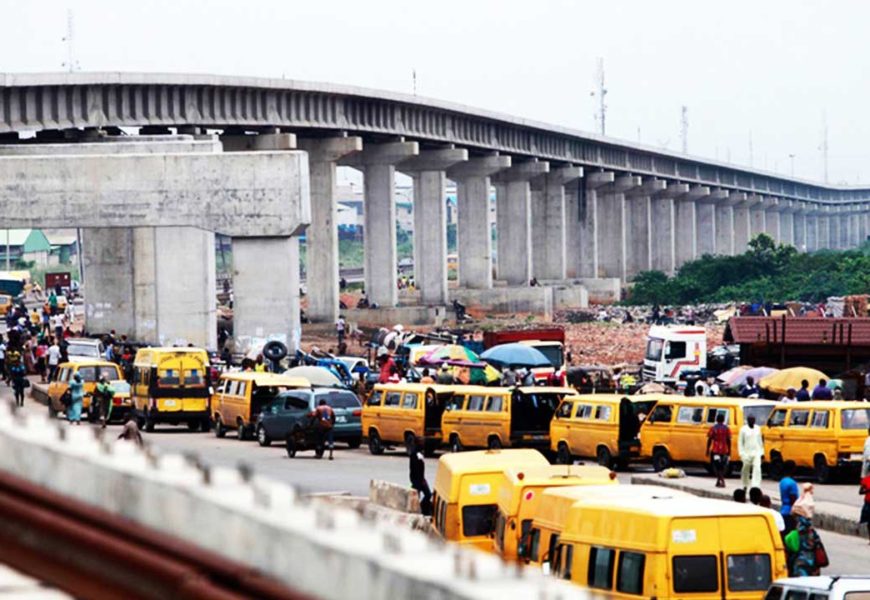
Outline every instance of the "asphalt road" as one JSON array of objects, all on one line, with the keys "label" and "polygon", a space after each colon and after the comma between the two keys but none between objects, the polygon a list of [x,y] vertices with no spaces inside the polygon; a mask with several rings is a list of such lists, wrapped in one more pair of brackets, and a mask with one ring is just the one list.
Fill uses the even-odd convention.
[{"label": "asphalt road", "polygon": [[[254,441],[238,441],[231,432],[224,439],[218,439],[211,433],[190,433],[183,427],[164,426],[149,434],[144,434],[146,442],[160,453],[195,453],[205,465],[233,467],[243,464],[251,467],[259,474],[294,485],[306,493],[347,493],[357,496],[367,496],[370,479],[379,479],[408,486],[408,460],[401,447],[380,456],[372,456],[364,446],[356,450],[350,450],[338,443],[334,461],[316,459],[311,451],[298,454],[293,460],[287,456],[283,445],[276,444],[266,448],[261,447]],[[821,531],[821,535],[830,556],[832,566],[824,571],[828,574],[870,574],[870,548],[867,539]],[[855,499],[857,495],[853,486],[828,486],[816,485],[816,499],[829,498],[842,502],[844,498]],[[433,483],[438,458],[426,459],[427,478]],[[28,411],[46,411],[45,407],[28,398],[26,407]],[[11,390],[0,383],[0,400],[12,400]],[[633,472],[652,471],[648,466],[636,465]],[[620,473],[620,480],[626,484],[632,473]],[[114,425],[108,428],[110,435],[120,430],[120,426]]]}]

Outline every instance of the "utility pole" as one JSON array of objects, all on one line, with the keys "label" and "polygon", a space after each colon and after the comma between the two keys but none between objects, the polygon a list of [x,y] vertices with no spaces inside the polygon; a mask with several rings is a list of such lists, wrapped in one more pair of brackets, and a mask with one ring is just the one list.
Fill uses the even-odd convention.
[{"label": "utility pole", "polygon": [[688,116],[688,108],[684,104],[681,108],[681,128],[682,150],[683,154],[688,154],[688,131],[689,127]]},{"label": "utility pole", "polygon": [[829,179],[828,164],[829,149],[828,144],[828,127],[826,113],[826,109],[823,113],[823,137],[820,149],[822,153],[823,165],[823,181],[827,184]]},{"label": "utility pole", "polygon": [[606,111],[607,107],[605,102],[605,98],[607,91],[605,84],[604,59],[599,57],[598,62],[598,66],[596,74],[596,89],[589,93],[591,97],[597,98],[598,104],[597,110],[594,117],[599,126],[599,133],[604,136],[606,132]]},{"label": "utility pole", "polygon": [[74,47],[74,30],[73,26],[74,20],[74,14],[72,9],[67,9],[67,32],[63,40],[66,44],[67,48],[67,60],[61,65],[64,67],[71,73],[80,70],[80,66],[78,62],[75,58]]}]

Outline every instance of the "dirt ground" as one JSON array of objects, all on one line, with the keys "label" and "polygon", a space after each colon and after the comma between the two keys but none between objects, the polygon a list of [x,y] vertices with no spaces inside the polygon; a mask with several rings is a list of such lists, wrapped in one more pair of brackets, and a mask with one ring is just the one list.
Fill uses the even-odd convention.
[{"label": "dirt ground", "polygon": [[[567,349],[571,351],[574,365],[602,365],[609,366],[641,363],[644,357],[646,336],[649,325],[637,323],[592,322],[575,324],[565,323],[555,324],[565,328]],[[302,345],[307,352],[315,345],[322,350],[334,349],[337,345],[333,326],[328,324],[304,325]],[[498,319],[477,319],[473,327],[492,329],[516,327],[519,322],[525,327],[553,327],[555,323],[531,320],[513,315],[512,318]],[[708,349],[722,344],[723,326],[707,324]],[[349,344],[349,352],[353,354],[365,355],[365,348],[352,339]],[[418,331],[425,331],[429,328],[414,328]]]}]

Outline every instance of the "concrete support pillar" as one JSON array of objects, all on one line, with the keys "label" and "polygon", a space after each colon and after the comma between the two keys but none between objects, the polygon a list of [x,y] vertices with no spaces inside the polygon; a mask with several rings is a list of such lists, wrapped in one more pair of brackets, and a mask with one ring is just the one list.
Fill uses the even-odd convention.
[{"label": "concrete support pillar", "polygon": [[313,321],[333,322],[338,318],[339,302],[339,246],[338,242],[336,168],[338,160],[347,155],[362,150],[362,138],[358,137],[307,138],[298,141],[299,147],[308,152],[311,202],[311,223],[306,232],[307,254],[307,279],[308,317]]},{"label": "concrete support pillar", "polygon": [[676,221],[676,203],[675,199],[688,193],[690,187],[686,184],[669,182],[666,188],[655,195],[651,200],[651,219],[652,223],[651,240],[651,268],[670,275],[676,271],[676,236],[677,232]]},{"label": "concrete support pillar", "polygon": [[808,253],[817,251],[820,247],[819,235],[820,231],[818,214],[815,210],[811,209],[805,217],[806,223],[806,244]]},{"label": "concrete support pillar", "polygon": [[114,330],[135,340],[157,345],[188,344],[217,350],[215,237],[213,233],[190,227],[139,227],[135,228],[97,228],[85,230],[83,234],[83,259],[86,276],[86,329],[92,333],[104,333]]},{"label": "concrete support pillar", "polygon": [[779,229],[780,241],[781,243],[794,246],[794,214],[795,210],[789,202],[779,214]]},{"label": "concrete support pillar", "polygon": [[366,291],[370,301],[385,307],[395,307],[398,301],[395,193],[395,178],[396,164],[420,152],[417,142],[400,142],[366,145],[362,151],[351,155],[340,162],[363,172],[365,205],[364,216],[364,246],[365,250],[364,267]]},{"label": "concrete support pillar", "polygon": [[490,179],[493,174],[511,166],[510,156],[489,155],[487,156],[475,157],[448,170],[447,176],[457,182],[457,206],[458,212],[457,233],[459,286],[472,289],[492,289],[492,226],[490,214]]},{"label": "concrete support pillar", "polygon": [[532,198],[532,273],[535,278],[543,280],[561,280],[567,278],[567,238],[566,185],[575,184],[583,174],[583,168],[567,166],[552,169],[547,173],[533,181]]},{"label": "concrete support pillar", "polygon": [[750,211],[750,205],[747,201],[743,201],[733,207],[734,250],[734,254],[741,254],[747,250],[749,240],[751,234]]},{"label": "concrete support pillar", "polygon": [[750,207],[750,239],[751,239],[762,233],[767,233],[766,216],[766,211],[762,202],[760,202]]},{"label": "concrete support pillar", "polygon": [[415,279],[421,294],[421,302],[426,305],[445,305],[448,301],[446,181],[446,169],[468,159],[468,152],[464,149],[445,148],[425,151],[399,165],[400,170],[412,176],[414,187],[414,243]]},{"label": "concrete support pillar", "polygon": [[615,178],[614,183],[597,189],[597,223],[596,230],[598,242],[598,258],[599,270],[603,277],[616,277],[625,281],[627,277],[626,261],[627,251],[626,246],[627,238],[625,194],[641,185],[641,178],[636,176],[624,175]]},{"label": "concrete support pillar", "polygon": [[675,241],[676,269],[693,260],[698,256],[697,239],[697,226],[696,201],[709,195],[710,191],[709,187],[703,186],[691,186],[688,192],[683,196],[678,198],[675,204],[675,220],[676,226]]},{"label": "concrete support pillar", "polygon": [[233,262],[234,312],[234,335],[238,349],[244,350],[259,342],[270,340],[278,340],[287,345],[291,352],[298,348],[301,334],[299,291],[299,254],[297,237],[240,238],[235,236],[232,240]]},{"label": "concrete support pillar", "polygon": [[808,247],[807,226],[807,217],[806,212],[803,208],[799,207],[795,209],[792,215],[793,227],[793,233],[792,244],[800,251],[807,251]]},{"label": "concrete support pillar", "polygon": [[866,206],[859,207],[861,211],[858,215],[858,246],[863,245],[867,238],[868,234],[868,213],[863,211],[866,211]]},{"label": "concrete support pillar", "polygon": [[717,202],[715,206],[716,236],[716,254],[723,255],[734,255],[735,251],[734,208],[735,205],[745,200],[745,194],[737,192],[729,192],[724,200]]},{"label": "concrete support pillar", "polygon": [[831,248],[831,220],[826,209],[822,209],[817,218],[817,226],[818,230],[817,235],[817,249],[826,249]]},{"label": "concrete support pillar", "polygon": [[698,255],[713,254],[717,253],[716,245],[717,235],[717,229],[715,205],[723,201],[727,197],[727,193],[721,190],[714,190],[706,197],[696,201],[696,233],[697,239],[696,246]]},{"label": "concrete support pillar", "polygon": [[[194,346],[217,350],[215,233],[191,227],[167,227],[163,228],[135,228],[134,233],[134,252],[137,332],[136,339],[147,341],[155,340],[164,345],[185,345],[191,342]],[[153,297],[156,302],[153,312],[146,300]],[[234,289],[235,306],[238,302],[239,291]],[[294,265],[298,276],[298,253]],[[150,312],[154,319],[148,318]]]},{"label": "concrete support pillar", "polygon": [[849,248],[855,248],[860,244],[859,240],[860,216],[857,211],[857,207],[853,206],[852,211],[849,216],[850,229],[849,234]]},{"label": "concrete support pillar", "polygon": [[626,238],[625,248],[626,252],[626,279],[632,279],[637,273],[652,269],[652,238],[654,234],[652,216],[652,196],[664,190],[667,184],[663,180],[652,178],[644,179],[642,185],[625,194]]},{"label": "concrete support pillar", "polygon": [[584,177],[583,187],[577,189],[581,196],[578,200],[577,217],[578,221],[579,261],[578,276],[588,278],[603,277],[600,266],[599,237],[598,233],[601,215],[599,213],[599,196],[606,187],[614,183],[616,174],[612,172],[592,172]]},{"label": "concrete support pillar", "polygon": [[133,228],[90,228],[82,231],[82,256],[85,275],[85,298],[86,330],[91,333],[106,333],[114,329],[119,334],[126,334],[132,339],[135,333],[135,295],[133,287]]},{"label": "concrete support pillar", "polygon": [[777,243],[781,241],[780,222],[779,213],[781,208],[777,199],[771,198],[765,201],[762,206],[763,206],[765,213],[765,232]]},{"label": "concrete support pillar", "polygon": [[514,165],[493,177],[496,193],[497,277],[511,285],[527,285],[532,275],[531,189],[530,180],[549,171],[549,163],[534,160]]}]

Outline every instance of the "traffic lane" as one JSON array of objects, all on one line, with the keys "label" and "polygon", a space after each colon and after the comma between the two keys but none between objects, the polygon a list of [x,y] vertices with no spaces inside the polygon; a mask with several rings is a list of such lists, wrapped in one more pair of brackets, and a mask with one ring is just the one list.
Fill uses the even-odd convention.
[{"label": "traffic lane", "polygon": [[[408,457],[402,448],[376,456],[371,455],[365,446],[352,451],[344,444],[337,442],[333,461],[328,460],[327,455],[320,459],[316,458],[313,451],[298,452],[295,458],[288,458],[283,442],[274,443],[269,447],[260,447],[256,441],[239,441],[231,431],[225,438],[217,438],[211,433],[191,433],[181,427],[159,427],[152,433],[142,433],[146,442],[159,453],[197,454],[203,465],[235,468],[242,464],[251,466],[257,473],[295,486],[307,493],[347,492],[355,496],[368,496],[371,479],[378,479],[404,486],[410,486]],[[433,483],[437,464],[437,457],[425,459],[427,480]]]}]

